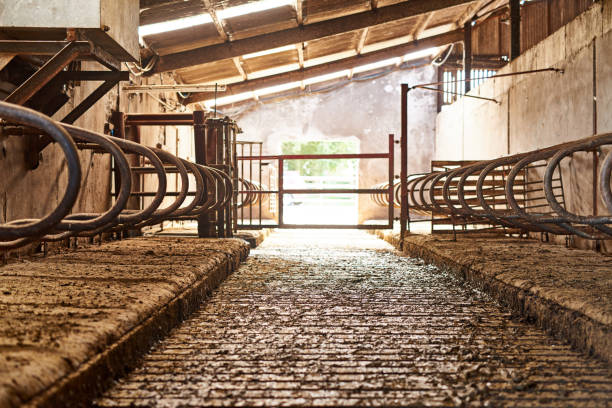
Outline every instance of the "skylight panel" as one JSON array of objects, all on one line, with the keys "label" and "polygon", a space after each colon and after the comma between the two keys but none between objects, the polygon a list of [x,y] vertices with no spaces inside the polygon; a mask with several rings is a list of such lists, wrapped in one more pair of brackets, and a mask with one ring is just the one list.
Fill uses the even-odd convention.
[{"label": "skylight panel", "polygon": [[417,51],[404,55],[403,60],[406,61],[416,60],[417,59],[436,55],[438,52],[438,47],[434,47],[426,49],[418,51]]},{"label": "skylight panel", "polygon": [[355,67],[353,70],[354,73],[359,73],[371,70],[397,64],[401,62],[401,57],[396,57],[394,58],[387,59],[377,62],[368,64]]},{"label": "skylight panel", "polygon": [[230,8],[219,10],[216,13],[219,19],[227,19],[239,16],[263,11],[288,5],[295,7],[295,0],[260,0],[262,1],[252,2]]},{"label": "skylight panel", "polygon": [[261,51],[244,55],[241,57],[244,59],[249,59],[258,57],[282,52],[292,50],[296,50],[296,44],[293,44],[276,48]]},{"label": "skylight panel", "polygon": [[138,28],[138,32],[140,37],[187,28],[213,22],[211,17],[208,13],[202,14],[158,23],[145,25]]}]

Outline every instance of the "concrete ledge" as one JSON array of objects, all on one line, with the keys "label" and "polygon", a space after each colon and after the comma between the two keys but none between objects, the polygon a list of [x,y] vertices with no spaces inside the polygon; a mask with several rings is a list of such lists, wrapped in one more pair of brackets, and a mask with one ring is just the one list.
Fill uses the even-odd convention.
[{"label": "concrete ledge", "polygon": [[91,397],[103,390],[110,382],[130,369],[141,355],[198,307],[214,288],[248,256],[249,248],[244,241],[236,239],[137,238],[47,257],[35,262],[22,261],[0,268],[0,406],[87,406]]},{"label": "concrete ledge", "polygon": [[242,239],[246,241],[250,244],[251,248],[256,248],[269,236],[272,231],[273,230],[269,228],[258,230],[250,230],[238,231],[234,236],[238,238]]},{"label": "concrete ledge", "polygon": [[[497,300],[552,334],[567,341],[579,350],[602,359],[612,366],[612,258],[590,251],[570,249],[557,245],[542,243],[538,241],[503,237],[462,236],[455,242],[449,237],[441,235],[408,235],[404,239],[403,252],[422,259],[474,283]],[[399,242],[399,234],[378,231],[378,236],[397,246]]]}]

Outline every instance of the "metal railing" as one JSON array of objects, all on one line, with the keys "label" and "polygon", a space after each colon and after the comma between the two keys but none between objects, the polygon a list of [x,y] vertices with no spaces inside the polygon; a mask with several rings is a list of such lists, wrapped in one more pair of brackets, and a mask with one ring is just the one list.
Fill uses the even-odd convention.
[{"label": "metal railing", "polygon": [[236,190],[237,195],[260,196],[259,203],[267,196],[269,200],[273,195],[277,197],[278,205],[275,223],[262,223],[261,218],[256,223],[252,218],[239,221],[237,229],[284,228],[327,229],[389,229],[393,227],[394,205],[388,205],[388,212],[387,223],[375,225],[367,224],[291,224],[285,223],[283,207],[285,196],[303,194],[322,194],[326,195],[333,194],[377,194],[381,193],[381,188],[333,188],[311,189],[289,189],[284,186],[284,165],[287,160],[326,160],[333,159],[337,160],[356,159],[386,159],[388,163],[387,172],[388,183],[389,187],[385,190],[389,202],[393,202],[394,158],[394,135],[388,135],[388,152],[380,153],[346,154],[272,155],[237,156],[238,163],[245,162],[257,166],[261,163],[267,163],[278,170],[278,180],[276,189],[265,189],[261,188]]},{"label": "metal railing", "polygon": [[[160,149],[147,147],[135,142],[121,138],[101,134],[74,126],[61,123],[33,110],[9,103],[0,102],[0,117],[3,134],[13,136],[41,135],[57,143],[64,154],[68,176],[66,189],[62,198],[51,212],[42,218],[29,218],[13,220],[0,224],[0,249],[5,250],[16,248],[39,241],[60,241],[75,237],[91,237],[106,232],[121,232],[129,230],[136,230],[168,220],[194,219],[228,206],[233,197],[232,181],[229,175],[215,167],[190,162]],[[113,204],[104,213],[71,213],[79,195],[82,173],[78,150],[88,150],[112,155],[115,165],[117,190]],[[134,188],[132,174],[154,174],[157,180],[155,191],[142,192]],[[130,198],[145,196],[152,198],[143,208],[127,209]],[[180,190],[169,193],[167,175],[177,173],[180,177]],[[141,156],[144,166],[132,166],[127,155]],[[190,191],[190,175],[195,182],[195,190]],[[167,206],[161,207],[166,197],[172,198]],[[191,201],[186,202],[187,196],[192,196]],[[55,180],[55,175],[50,175],[50,180]]]},{"label": "metal railing", "polygon": [[[436,226],[447,224],[446,232],[494,232],[506,234],[522,234],[533,232],[558,235],[575,236],[590,240],[612,239],[612,215],[598,215],[597,202],[602,200],[608,212],[612,213],[612,192],[610,186],[612,167],[612,151],[607,152],[602,161],[603,147],[612,147],[612,132],[580,140],[561,144],[542,149],[491,160],[463,162],[435,162],[430,173],[414,174],[394,183],[393,206],[404,206],[408,215],[408,231],[410,223],[419,222],[419,216],[432,223],[432,232],[436,232]],[[569,209],[566,203],[563,174],[571,169],[571,158],[578,154],[593,155],[592,186],[593,214],[580,214]],[[375,194],[372,200],[382,205],[386,204],[385,198]],[[401,187],[406,188],[406,203],[401,200]]]}]

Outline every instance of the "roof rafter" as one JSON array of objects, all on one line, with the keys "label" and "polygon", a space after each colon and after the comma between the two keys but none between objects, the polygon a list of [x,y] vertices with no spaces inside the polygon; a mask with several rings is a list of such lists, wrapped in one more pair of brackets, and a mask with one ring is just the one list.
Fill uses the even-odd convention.
[{"label": "roof rafter", "polygon": [[431,20],[435,14],[435,11],[428,14],[422,16],[417,24],[415,29],[412,34],[413,38],[416,39],[426,30]]},{"label": "roof rafter", "polygon": [[216,12],[210,3],[210,0],[202,0],[204,7],[207,11],[211,17],[213,23],[219,35],[224,41],[228,41],[228,36],[223,27],[222,24],[218,18]]},{"label": "roof rafter", "polygon": [[298,55],[299,64],[300,68],[303,68],[304,66],[304,52],[303,43],[299,43],[301,44],[297,44],[296,48]]},{"label": "roof rafter", "polygon": [[303,20],[303,0],[296,0],[296,18],[298,25],[302,25],[304,21]]},{"label": "roof rafter", "polygon": [[450,7],[472,2],[474,0],[408,0],[403,2],[369,11],[363,12],[288,29],[229,42],[207,46],[163,56],[159,60],[152,72],[157,73],[198,65],[283,46],[300,43],[347,32],[363,29],[363,28],[401,19],[415,16]]},{"label": "roof rafter", "polygon": [[[288,83],[302,81],[306,79],[330,73],[344,70],[394,57],[399,56],[433,47],[445,45],[463,40],[463,30],[460,29],[449,32],[417,40],[404,44],[323,64],[275,75],[227,85],[225,95],[235,94],[252,91],[258,89],[280,85]],[[195,93],[185,100],[185,104],[200,102],[215,97],[210,93]]]}]

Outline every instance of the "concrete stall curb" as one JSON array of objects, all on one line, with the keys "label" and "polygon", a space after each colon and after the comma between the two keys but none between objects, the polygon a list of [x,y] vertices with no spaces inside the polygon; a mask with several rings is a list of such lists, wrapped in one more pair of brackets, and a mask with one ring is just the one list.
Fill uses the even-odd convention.
[{"label": "concrete stall curb", "polygon": [[[479,259],[462,256],[451,257],[438,250],[423,236],[413,236],[407,235],[404,240],[402,252],[410,256],[417,257],[442,269],[447,270],[460,278],[470,282],[516,313],[532,322],[549,333],[570,343],[573,347],[582,352],[593,356],[606,362],[612,367],[612,325],[597,320],[580,311],[559,303],[553,300],[554,296],[548,293],[547,288],[537,287],[530,282],[516,279],[510,282],[506,282],[494,276],[487,275],[478,269]],[[377,235],[399,249],[399,234],[391,234],[378,230]],[[611,316],[604,313],[603,320],[610,320]]]},{"label": "concrete stall curb", "polygon": [[[194,254],[197,259],[208,259],[207,251],[215,251],[214,261],[197,267],[198,271],[185,272],[197,276],[191,282],[176,285],[171,296],[160,302],[153,299],[143,315],[127,322],[118,314],[112,332],[117,334],[109,343],[105,343],[106,336],[99,330],[96,342],[85,346],[90,350],[86,358],[82,360],[71,370],[64,371],[64,375],[56,375],[54,380],[50,381],[51,376],[43,373],[55,368],[59,374],[62,370],[45,362],[40,366],[41,375],[19,379],[26,382],[19,385],[13,382],[17,388],[17,394],[22,401],[20,405],[26,407],[90,406],[91,399],[103,391],[116,379],[135,367],[142,355],[199,307],[209,296],[214,289],[248,257],[249,247],[247,243],[241,240],[218,240],[216,244],[211,243],[193,244],[193,248],[201,248],[200,252]],[[5,389],[0,406],[14,406],[16,401],[5,398],[10,396]],[[31,262],[25,264],[27,269],[49,266],[48,264]],[[72,257],[83,257],[87,250],[68,253]],[[135,241],[137,246],[141,240],[125,240],[125,246]],[[80,354],[76,351],[65,355],[73,357]],[[127,264],[135,260],[123,259]],[[47,262],[53,262],[54,257],[49,257]],[[180,266],[186,271],[190,266]],[[130,297],[124,296],[125,301],[129,302]]]},{"label": "concrete stall curb", "polygon": [[248,257],[248,249],[243,248],[239,255],[239,262],[231,262],[227,259],[204,277],[187,288],[167,304],[162,306],[144,321],[125,334],[114,343],[84,364],[75,372],[59,381],[41,395],[34,398],[23,406],[32,407],[88,406],[92,396],[97,395],[110,385],[113,380],[123,375],[133,368],[143,354],[156,342],[163,338],[176,326],[183,321],[200,306],[221,283],[229,275]]}]

